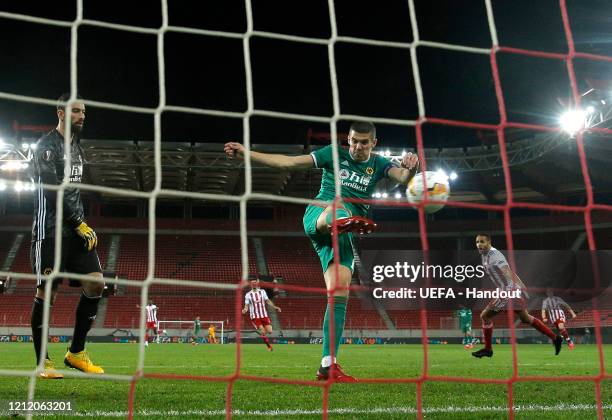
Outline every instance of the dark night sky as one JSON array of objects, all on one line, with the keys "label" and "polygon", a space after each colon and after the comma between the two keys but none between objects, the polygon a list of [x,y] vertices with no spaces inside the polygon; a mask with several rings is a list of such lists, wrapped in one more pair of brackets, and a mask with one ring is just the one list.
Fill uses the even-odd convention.
[{"label": "dark night sky", "polygon": [[[167,104],[242,112],[247,108],[242,40],[168,32],[165,38]],[[158,103],[158,75],[155,36],[130,33],[84,25],[79,28],[79,92],[84,98],[152,108]],[[251,43],[255,108],[327,116],[333,112],[326,46],[283,41],[254,37]],[[417,107],[409,50],[338,43],[335,49],[341,109],[345,113],[394,118],[416,119]],[[55,99],[68,88],[70,30],[0,18],[0,91]],[[420,46],[418,56],[427,115],[495,124],[499,117],[488,56]],[[510,121],[552,125],[561,109],[556,97],[567,98],[570,92],[566,68],[563,61],[499,53],[498,62]],[[567,49],[558,0],[493,0],[498,36],[502,45],[564,53]],[[484,0],[415,0],[421,39],[488,48],[490,41]],[[405,42],[413,41],[406,0],[369,1],[335,0],[339,35]],[[331,33],[327,4],[325,0],[253,0],[254,29],[326,39]],[[205,1],[168,0],[170,25],[238,32],[246,31],[244,0]],[[568,9],[578,51],[612,55],[612,2],[601,0],[568,0]],[[163,118],[163,140],[221,142],[242,137],[242,120],[165,112]],[[92,138],[151,140],[153,136],[153,116],[90,108],[85,137]],[[155,28],[161,24],[160,1],[132,2],[111,0],[103,1],[84,1],[84,18]],[[326,131],[326,125],[256,117],[252,119],[253,141],[264,143],[294,143],[310,127]],[[55,124],[54,110],[49,107],[0,100],[0,135],[10,136],[10,122]],[[71,21],[76,16],[75,0],[45,2],[0,0],[0,10]],[[473,130],[425,127],[425,145],[434,147],[480,144]],[[381,126],[378,133],[383,145],[414,146],[414,129]],[[576,60],[577,77],[582,87],[586,78],[610,79],[612,64]]]}]

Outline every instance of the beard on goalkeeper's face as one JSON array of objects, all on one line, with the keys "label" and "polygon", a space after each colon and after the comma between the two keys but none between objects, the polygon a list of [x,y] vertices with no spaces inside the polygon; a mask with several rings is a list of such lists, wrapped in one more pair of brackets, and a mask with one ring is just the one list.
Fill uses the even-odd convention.
[{"label": "beard on goalkeeper's face", "polygon": [[81,133],[84,125],[83,122],[79,123],[78,123],[79,122],[71,124],[71,131],[76,135],[82,134]]}]

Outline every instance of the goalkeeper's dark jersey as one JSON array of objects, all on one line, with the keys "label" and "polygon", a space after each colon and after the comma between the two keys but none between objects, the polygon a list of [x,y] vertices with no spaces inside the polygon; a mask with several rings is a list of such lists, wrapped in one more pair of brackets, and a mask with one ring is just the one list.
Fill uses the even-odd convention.
[{"label": "goalkeeper's dark jersey", "polygon": [[[38,241],[55,236],[56,221],[56,201],[57,191],[42,187],[45,184],[58,185],[62,182],[64,175],[65,156],[64,149],[64,137],[55,129],[54,129],[47,134],[40,138],[34,151],[33,164],[33,174],[36,187],[34,202],[34,216],[32,232],[32,241]],[[84,220],[84,212],[79,188],[66,187],[64,191],[63,204],[63,217],[62,236],[75,235],[74,228]],[[69,179],[71,183],[81,183],[83,174],[83,152],[77,140],[73,140],[71,147],[71,171]]]}]

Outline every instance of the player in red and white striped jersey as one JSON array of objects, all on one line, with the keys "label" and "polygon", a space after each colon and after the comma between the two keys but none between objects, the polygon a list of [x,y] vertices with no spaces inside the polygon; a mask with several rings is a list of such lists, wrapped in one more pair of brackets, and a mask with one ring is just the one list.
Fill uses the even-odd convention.
[{"label": "player in red and white striped jersey", "polygon": [[[476,246],[482,258],[482,264],[489,277],[499,290],[512,291],[521,291],[520,298],[512,300],[514,311],[524,323],[530,324],[534,329],[547,336],[552,340],[555,348],[555,356],[559,353],[563,341],[562,337],[557,335],[541,321],[529,314],[527,307],[525,286],[520,279],[510,268],[504,255],[491,245],[490,235],[482,233],[476,236]],[[481,314],[483,336],[485,347],[471,354],[475,357],[480,358],[485,357],[492,357],[493,353],[492,349],[493,317],[508,306],[509,298],[500,298],[490,301]]]},{"label": "player in red and white striped jersey", "polygon": [[253,280],[250,282],[251,290],[245,294],[245,304],[242,313],[245,314],[249,312],[251,323],[261,336],[269,351],[272,351],[272,347],[266,334],[271,334],[273,331],[270,319],[266,308],[266,304],[280,313],[281,309],[270,300],[265,290],[259,288],[259,280]]},{"label": "player in red and white striped jersey", "polygon": [[573,320],[576,316],[576,314],[570,306],[560,297],[554,295],[552,289],[547,289],[546,293],[547,295],[542,304],[542,318],[544,322],[548,322],[549,319],[552,325],[555,325],[567,343],[571,351],[575,346],[569,335],[565,326],[566,318],[564,308],[567,309]]},{"label": "player in red and white striped jersey", "polygon": [[[149,300],[149,303],[145,306],[146,320],[145,338],[144,336],[145,344],[148,348],[149,338],[149,333],[152,329],[154,337],[156,335],[156,342],[159,342],[158,325],[157,313],[158,307],[154,304],[152,300]],[[137,306],[139,309],[140,307],[138,304]]]}]

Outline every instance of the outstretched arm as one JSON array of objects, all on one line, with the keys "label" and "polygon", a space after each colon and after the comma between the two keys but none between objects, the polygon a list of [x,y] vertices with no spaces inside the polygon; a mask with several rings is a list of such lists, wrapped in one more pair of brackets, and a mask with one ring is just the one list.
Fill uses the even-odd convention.
[{"label": "outstretched arm", "polygon": [[[314,163],[311,155],[290,156],[257,152],[251,150],[250,155],[252,161],[274,168],[292,170],[309,169],[314,167]],[[229,142],[224,145],[224,150],[228,158],[232,159],[236,158],[240,160],[244,159],[245,148],[242,144],[234,142]]]},{"label": "outstretched arm", "polygon": [[407,185],[414,176],[418,169],[419,163],[417,155],[411,153],[407,153],[402,159],[401,166],[400,168],[394,167],[388,170],[388,174],[389,178],[403,185]]},{"label": "outstretched arm", "polygon": [[247,313],[249,306],[249,305],[245,303],[245,304],[242,310],[242,313],[245,314]]}]

